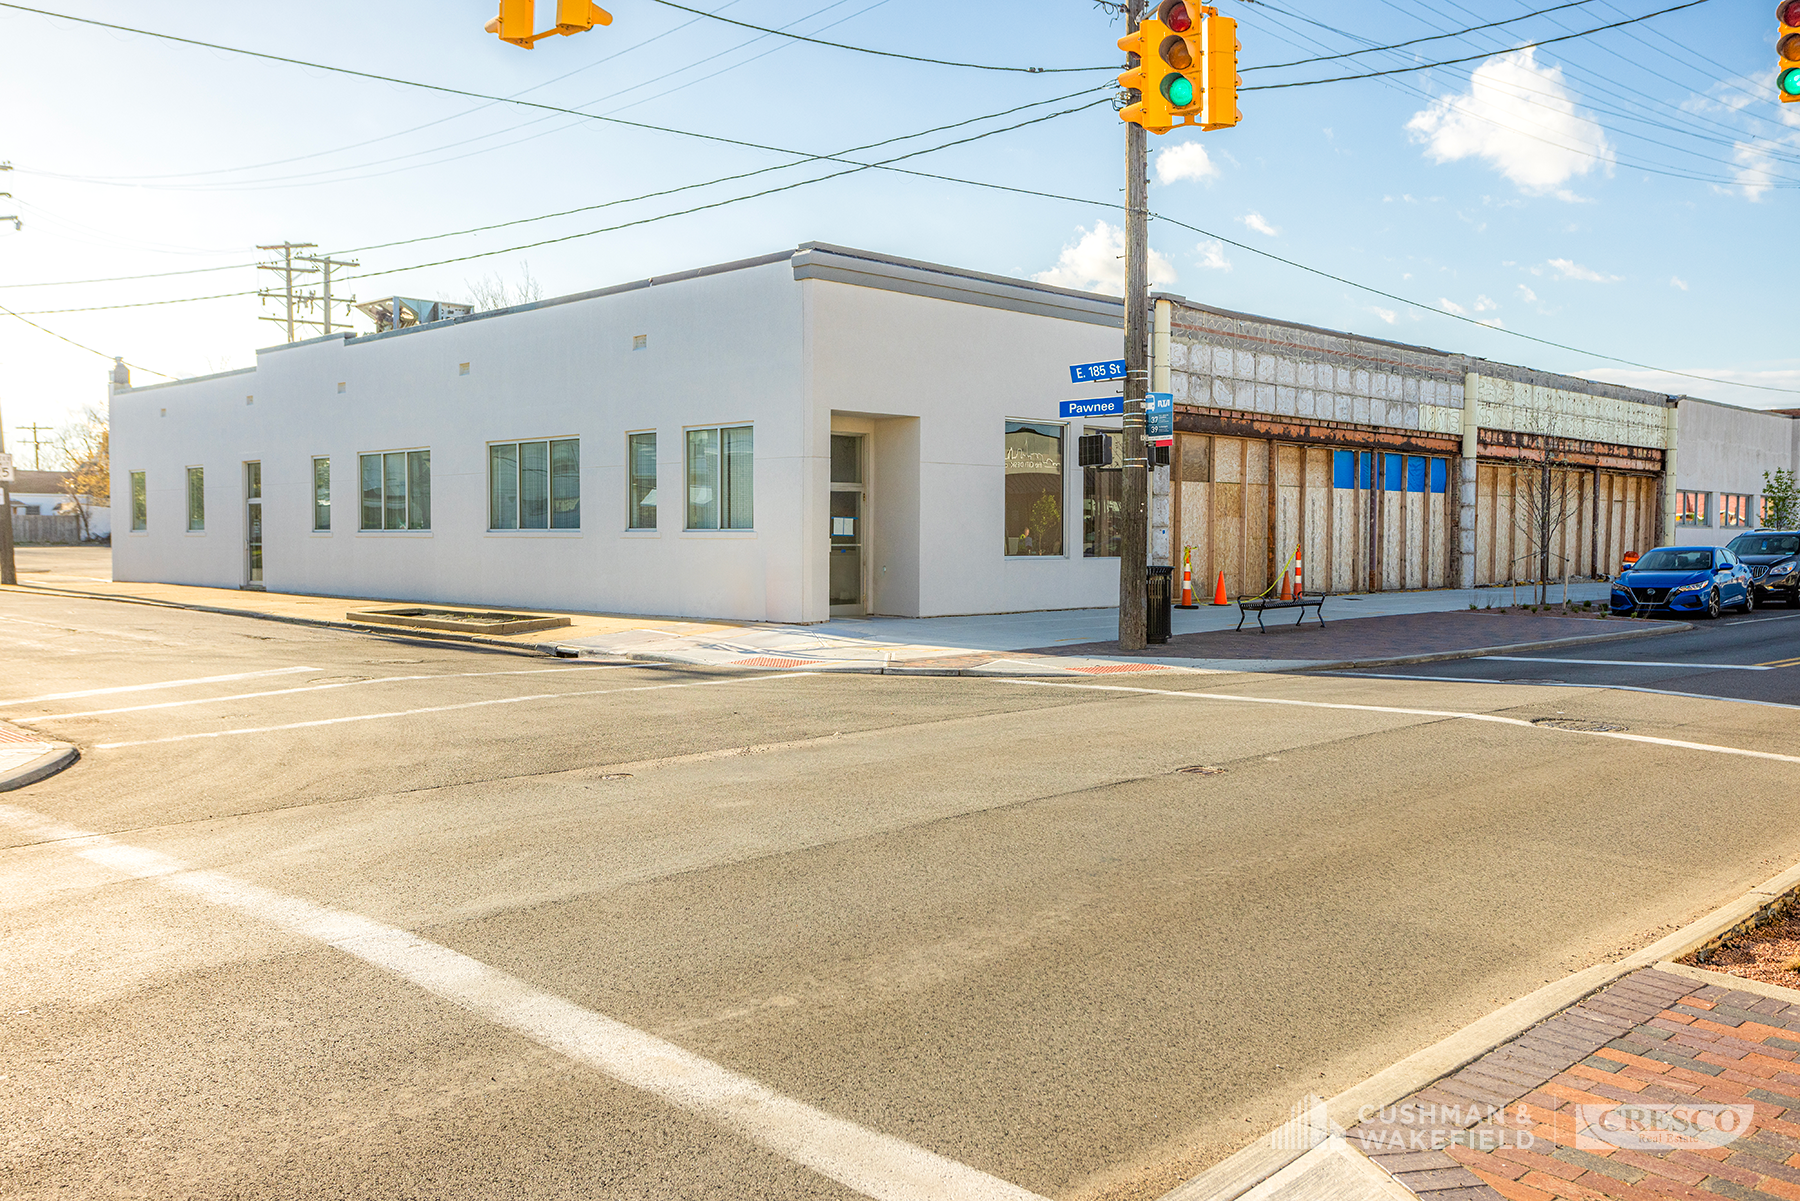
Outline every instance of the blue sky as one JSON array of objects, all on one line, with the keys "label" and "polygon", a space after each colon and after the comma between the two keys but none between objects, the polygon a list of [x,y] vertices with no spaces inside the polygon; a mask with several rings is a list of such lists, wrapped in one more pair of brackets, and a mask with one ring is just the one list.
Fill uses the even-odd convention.
[{"label": "blue sky", "polygon": [[[1112,68],[1037,74],[976,70],[883,58],[758,34],[649,0],[613,0],[614,25],[521,51],[482,32],[491,3],[137,4],[39,0],[62,13],[410,80],[574,108],[652,127],[636,128],[284,65],[0,8],[0,158],[1,215],[18,213],[25,227],[0,226],[0,304],[67,338],[153,370],[184,376],[252,364],[254,349],[283,337],[253,296],[129,308],[100,307],[254,291],[258,244],[294,239],[361,260],[355,294],[467,299],[482,278],[516,285],[527,270],[549,296],[822,240],[1069,285],[1118,291],[1124,136],[1107,97],[1123,25],[1090,0],[970,5],[934,0],[689,0],[737,20],[905,54],[1011,66]],[[1221,1],[1240,24],[1244,122],[1236,129],[1152,138],[1152,209],[1217,237],[1153,223],[1159,287],[1225,307],[1758,407],[1800,407],[1792,261],[1800,187],[1800,107],[1775,101],[1772,3],[1717,0],[1575,40],[1549,41],[1654,12],[1680,0],[1590,0],[1479,32],[1435,37],[1549,8],[1554,0]],[[105,360],[0,314],[0,392],[11,450],[21,422],[59,424],[104,399]],[[745,194],[847,169],[815,162],[697,188],[693,185],[794,160],[673,130],[823,155],[1031,105],[868,153],[866,159],[930,148],[1096,101],[1098,105],[904,161],[906,169],[1072,197],[1073,203],[873,169],[744,201]],[[585,213],[402,246],[378,245],[619,200]],[[718,201],[731,204],[530,249],[510,249]],[[1248,90],[1474,56],[1472,61],[1378,78]],[[1390,300],[1261,257],[1248,246],[1405,298]],[[1414,46],[1279,69],[1250,69],[1421,38]],[[1710,383],[1607,362],[1605,355],[1726,380]],[[56,281],[229,268],[121,282],[39,287]],[[1564,351],[1509,337],[1504,328],[1580,348]]]}]

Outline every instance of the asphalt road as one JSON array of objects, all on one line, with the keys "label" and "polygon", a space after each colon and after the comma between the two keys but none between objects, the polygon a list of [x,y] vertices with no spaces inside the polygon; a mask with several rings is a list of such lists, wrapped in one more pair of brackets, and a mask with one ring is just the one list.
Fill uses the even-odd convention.
[{"label": "asphalt road", "polygon": [[1514,656],[1494,656],[1393,667],[1362,674],[1374,678],[1639,689],[1681,696],[1718,697],[1800,707],[1800,670],[1795,669],[1800,650],[1800,610],[1781,606],[1711,621],[1671,622],[1671,627],[1690,623],[1693,628],[1641,639]]},{"label": "asphalt road", "polygon": [[[1272,1128],[1304,1093],[1331,1094],[1551,979],[1649,942],[1800,858],[1800,768],[1795,751],[1787,709],[1642,692],[1423,680],[1162,673],[1074,682],[767,674],[580,664],[197,613],[12,593],[0,594],[0,716],[80,744],[81,763],[0,801],[0,1177],[10,1198],[982,1197],[1150,1198]],[[1742,661],[1800,656],[1795,622],[1720,626]],[[1623,737],[1532,723],[1541,719],[1621,725]],[[1664,637],[1589,657],[1674,653]],[[1779,689],[1800,668],[1748,675]]]}]

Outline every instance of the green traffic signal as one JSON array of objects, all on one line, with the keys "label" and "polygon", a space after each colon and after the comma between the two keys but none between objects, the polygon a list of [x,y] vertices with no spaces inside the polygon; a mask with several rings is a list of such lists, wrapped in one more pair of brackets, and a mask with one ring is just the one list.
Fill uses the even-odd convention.
[{"label": "green traffic signal", "polygon": [[[1178,108],[1190,106],[1194,101],[1194,90],[1192,82],[1183,75],[1171,75],[1165,80],[1164,89],[1166,97],[1172,105]],[[1800,78],[1800,72],[1795,72],[1796,76]]]},{"label": "green traffic signal", "polygon": [[1783,94],[1789,96],[1800,96],[1800,66],[1783,71],[1778,78],[1778,87]]}]

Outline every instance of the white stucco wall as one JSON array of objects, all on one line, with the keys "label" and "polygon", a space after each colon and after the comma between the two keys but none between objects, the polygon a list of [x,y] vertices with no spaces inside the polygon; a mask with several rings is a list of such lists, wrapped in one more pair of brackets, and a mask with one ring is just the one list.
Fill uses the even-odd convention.
[{"label": "white stucco wall", "polygon": [[[112,401],[114,488],[129,497],[129,472],[147,471],[149,529],[115,538],[115,577],[233,587],[244,583],[244,461],[259,460],[263,472],[265,586],[278,591],[445,602],[796,621],[821,619],[801,588],[801,479],[806,472],[798,289],[785,261],[484,318],[350,341],[335,337],[261,351],[254,372],[121,392]],[[486,446],[492,441],[580,438],[582,529],[488,532]],[[684,426],[746,424],[755,425],[755,530],[687,532],[682,504]],[[432,451],[432,529],[428,532],[358,531],[358,454],[424,447]],[[625,434],[646,429],[658,432],[660,528],[647,532],[626,531]],[[334,528],[312,532],[312,457],[331,457]],[[206,532],[185,533],[185,467],[206,467]]]},{"label": "white stucco wall", "polygon": [[[811,388],[823,432],[833,413],[875,417],[875,468],[871,502],[877,535],[873,563],[877,611],[927,616],[1105,606],[1118,603],[1118,560],[1082,557],[1082,482],[1074,440],[1085,426],[1059,418],[1059,402],[1111,395],[1117,384],[1070,385],[1069,365],[1119,358],[1121,330],[1107,326],[826,281],[808,281],[813,370]],[[1005,556],[1005,424],[1011,418],[1064,425],[1063,557]],[[917,464],[916,489],[900,477],[908,453]],[[916,527],[920,541],[915,566],[903,530]],[[825,537],[812,538],[817,571],[824,571]],[[827,489],[828,463],[819,461],[814,487]],[[888,446],[889,437],[901,443],[916,438],[916,450]],[[904,600],[916,591],[917,608],[909,613]],[[1118,418],[1094,424],[1117,430]]]},{"label": "white stucco wall", "polygon": [[1764,488],[1764,472],[1800,468],[1800,421],[1788,416],[1685,397],[1678,403],[1677,489],[1708,492],[1708,527],[1676,526],[1676,543],[1686,545],[1724,544],[1742,530],[1721,527],[1719,515],[1720,494],[1739,494],[1751,496],[1750,521],[1756,522],[1756,503]]}]

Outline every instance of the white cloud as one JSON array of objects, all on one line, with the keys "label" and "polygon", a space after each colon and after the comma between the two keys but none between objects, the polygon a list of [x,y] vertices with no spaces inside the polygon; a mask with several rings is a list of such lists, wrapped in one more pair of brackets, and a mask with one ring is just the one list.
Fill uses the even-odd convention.
[{"label": "white cloud", "polygon": [[1689,290],[1689,285],[1678,276],[1671,276],[1670,281],[1671,286],[1685,292]]},{"label": "white cloud", "polygon": [[1548,266],[1557,273],[1558,277],[1586,282],[1618,282],[1623,278],[1615,275],[1605,275],[1567,259],[1553,259],[1548,261]]},{"label": "white cloud", "polygon": [[1264,218],[1260,213],[1253,211],[1238,219],[1251,230],[1273,237],[1279,235],[1279,230]]},{"label": "white cloud", "polygon": [[1197,244],[1196,249],[1200,255],[1197,265],[1208,270],[1232,271],[1232,265],[1225,255],[1223,243],[1214,240]]},{"label": "white cloud", "polygon": [[1524,284],[1518,284],[1517,290],[1523,300],[1530,302],[1536,302],[1538,298],[1534,291]]},{"label": "white cloud", "polygon": [[1736,176],[1737,185],[1748,200],[1757,201],[1763,198],[1777,181],[1776,162],[1770,151],[1781,150],[1791,153],[1791,148],[1800,144],[1800,139],[1788,138],[1756,139],[1735,144],[1733,158],[1738,165]]},{"label": "white cloud", "polygon": [[1473,307],[1475,312],[1481,312],[1494,310],[1498,308],[1497,303],[1490,298],[1484,295],[1479,295]]},{"label": "white cloud", "polygon": [[1468,310],[1447,298],[1440,298],[1440,305],[1443,310],[1452,314],[1460,316],[1468,316]]},{"label": "white cloud", "polygon": [[[1081,228],[1078,241],[1063,247],[1056,267],[1032,276],[1037,281],[1055,286],[1123,296],[1125,281],[1125,236],[1123,230],[1099,220],[1091,231]],[[1155,287],[1175,282],[1176,274],[1166,257],[1151,249],[1148,275],[1150,286]]]},{"label": "white cloud", "polygon": [[1211,160],[1204,146],[1198,140],[1170,146],[1155,155],[1155,168],[1157,183],[1166,185],[1185,180],[1205,181],[1219,176],[1219,169]]},{"label": "white cloud", "polygon": [[[1692,365],[1694,373],[1726,382],[1715,383],[1663,371],[1639,370],[1601,364],[1576,370],[1575,374],[1587,378],[1612,382],[1670,395],[1690,395],[1758,408],[1790,408],[1797,402],[1794,395],[1761,390],[1770,387],[1800,391],[1800,367],[1753,370]],[[1758,385],[1762,387],[1745,387],[1739,385]]]},{"label": "white cloud", "polygon": [[1396,311],[1384,309],[1379,307],[1372,307],[1371,310],[1375,315],[1387,324],[1391,325],[1395,323],[1398,315]]},{"label": "white cloud", "polygon": [[1559,66],[1542,67],[1535,61],[1536,47],[1527,48],[1487,60],[1472,73],[1469,92],[1441,97],[1412,117],[1405,127],[1435,161],[1445,162],[1477,157],[1487,161],[1522,190],[1532,194],[1557,193],[1562,184],[1599,166],[1609,171],[1615,155],[1596,119],[1578,110]]}]

